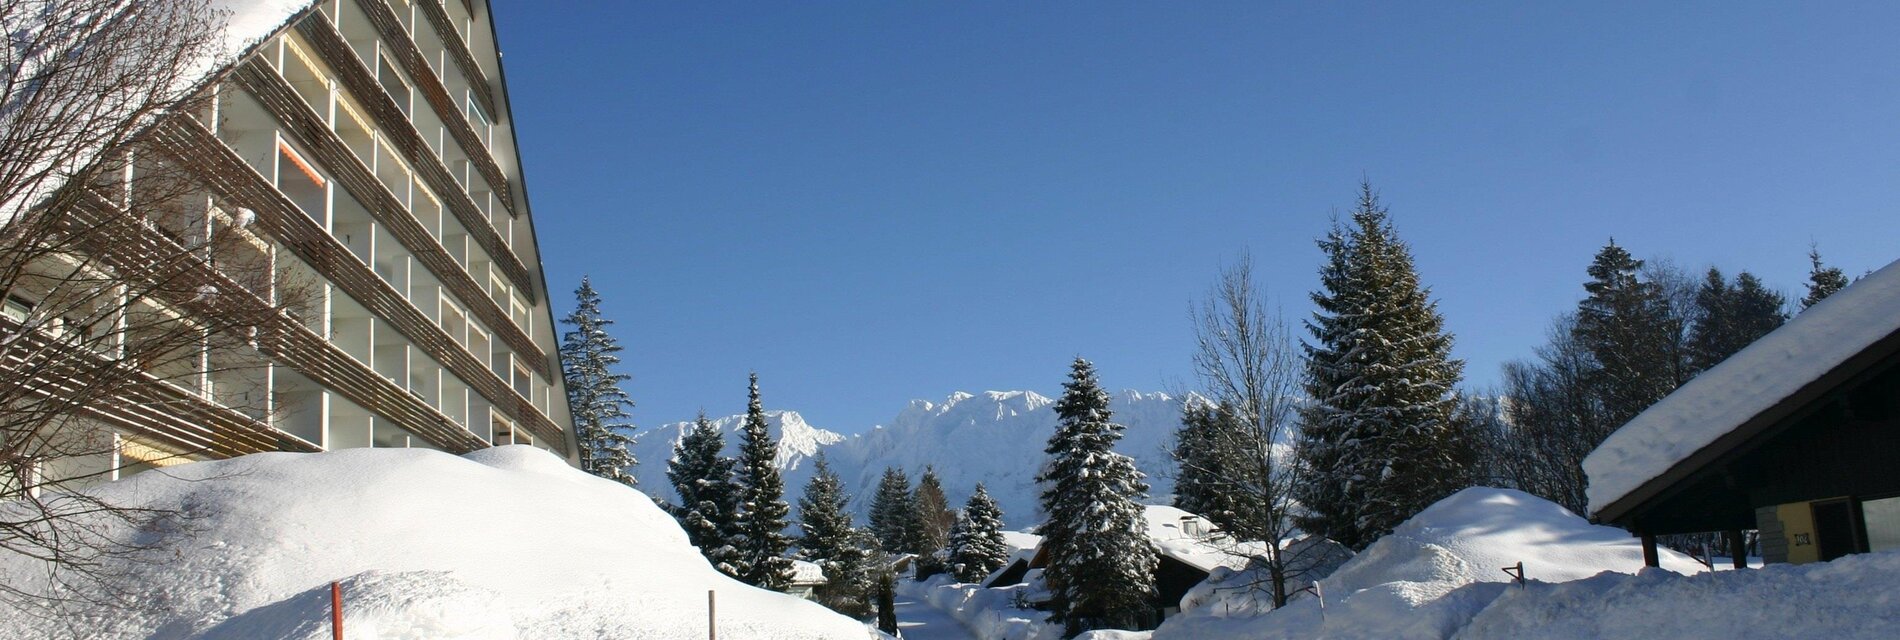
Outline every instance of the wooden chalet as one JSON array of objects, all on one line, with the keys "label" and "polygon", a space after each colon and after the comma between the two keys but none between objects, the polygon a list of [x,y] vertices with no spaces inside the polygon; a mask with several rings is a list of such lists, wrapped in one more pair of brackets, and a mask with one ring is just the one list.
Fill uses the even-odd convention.
[{"label": "wooden chalet", "polygon": [[1900,429],[1900,262],[1866,277],[1796,316],[1783,326],[1687,384],[1618,430],[1585,460],[1592,514],[1597,520],[1627,528],[1643,538],[1647,564],[1657,566],[1656,535],[1722,531],[1738,543],[1745,529],[1759,529],[1761,554],[1767,563],[1827,561],[1851,553],[1900,549]]}]

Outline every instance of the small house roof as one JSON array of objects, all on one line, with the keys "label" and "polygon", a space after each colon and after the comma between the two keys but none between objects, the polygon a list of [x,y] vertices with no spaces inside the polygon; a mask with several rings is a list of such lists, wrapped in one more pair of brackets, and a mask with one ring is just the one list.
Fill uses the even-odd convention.
[{"label": "small house roof", "polygon": [[809,561],[794,559],[794,572],[791,584],[801,586],[810,586],[823,585],[828,583],[821,566]]},{"label": "small house roof", "polygon": [[1149,538],[1155,545],[1160,555],[1171,558],[1200,570],[1209,572],[1218,567],[1238,569],[1245,566],[1250,555],[1255,551],[1265,549],[1262,543],[1238,542],[1218,532],[1213,524],[1200,516],[1172,506],[1150,505],[1145,507]]}]

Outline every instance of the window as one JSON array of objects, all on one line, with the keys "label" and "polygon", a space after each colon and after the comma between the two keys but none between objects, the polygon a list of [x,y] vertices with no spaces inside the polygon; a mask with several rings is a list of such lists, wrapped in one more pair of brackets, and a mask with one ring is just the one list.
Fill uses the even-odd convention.
[{"label": "window", "polygon": [[327,181],[316,168],[280,138],[278,145],[279,156],[277,186],[287,196],[309,217],[322,225],[326,225],[327,203]]},{"label": "window", "polygon": [[492,420],[494,431],[493,443],[497,445],[518,444],[533,444],[533,437],[524,431],[517,428],[513,422],[496,415]]},{"label": "window", "polygon": [[1862,503],[1863,521],[1866,531],[1869,551],[1878,552],[1893,549],[1900,549],[1900,496],[1873,500],[1867,500]]},{"label": "window", "polygon": [[465,94],[467,109],[467,117],[472,127],[483,145],[492,147],[492,122],[476,100],[472,89]]},{"label": "window", "polygon": [[395,102],[403,114],[408,117],[411,113],[413,93],[408,83],[402,77],[386,55],[378,55],[378,81]]},{"label": "window", "polygon": [[514,373],[512,386],[515,392],[525,399],[532,399],[531,393],[532,373],[524,364],[516,363],[514,369]]},{"label": "window", "polygon": [[36,304],[28,299],[15,295],[8,295],[5,299],[3,308],[0,308],[0,315],[19,323],[25,323]]}]

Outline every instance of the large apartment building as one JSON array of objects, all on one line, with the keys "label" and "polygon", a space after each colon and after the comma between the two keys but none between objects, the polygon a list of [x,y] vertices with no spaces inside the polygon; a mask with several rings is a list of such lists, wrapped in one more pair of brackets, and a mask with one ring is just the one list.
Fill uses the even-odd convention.
[{"label": "large apartment building", "polygon": [[[113,443],[89,459],[52,461],[58,474],[114,478],[146,467],[265,451],[315,451],[357,447],[426,447],[458,453],[498,444],[532,444],[575,461],[575,444],[557,354],[556,333],[527,201],[489,4],[484,0],[323,0],[296,7],[226,0],[233,25],[259,22],[245,11],[279,12],[262,20],[275,32],[244,34],[244,54],[206,76],[203,108],[157,122],[135,152],[182,166],[199,187],[178,210],[152,216],[150,242],[189,245],[194,239],[238,229],[248,239],[222,264],[264,265],[271,276],[252,291],[261,304],[294,287],[306,297],[278,326],[259,327],[248,349],[207,347],[202,355],[166,360],[131,405],[164,410],[94,410],[88,416]],[[41,301],[31,285],[9,290],[7,315],[26,319]],[[192,317],[192,300],[154,301],[152,311]]]}]

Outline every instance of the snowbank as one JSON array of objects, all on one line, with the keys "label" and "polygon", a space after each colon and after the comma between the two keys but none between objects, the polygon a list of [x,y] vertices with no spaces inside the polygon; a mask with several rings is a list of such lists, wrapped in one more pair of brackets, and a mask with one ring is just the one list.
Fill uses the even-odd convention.
[{"label": "snowbank", "polygon": [[1875,343],[1900,330],[1900,261],[1861,279],[1799,315],[1711,369],[1693,379],[1619,428],[1581,463],[1589,478],[1587,492],[1590,512],[1597,513],[1757,415],[1766,411]]},{"label": "snowbank", "polygon": [[[1205,608],[1217,610],[1219,616],[1228,617],[1265,614],[1273,608],[1270,572],[1264,567],[1252,563],[1238,568],[1223,566],[1214,568],[1205,580],[1191,588],[1178,604],[1183,613]],[[1310,593],[1298,591],[1315,581],[1323,581],[1355,555],[1349,549],[1334,541],[1316,536],[1305,536],[1282,543],[1282,556],[1295,582],[1287,587],[1294,591],[1289,598],[1310,597]]]},{"label": "snowbank", "polygon": [[1055,640],[1062,637],[1062,626],[1046,622],[1049,613],[1015,606],[1027,595],[1036,579],[1008,587],[986,588],[975,584],[957,583],[948,575],[939,575],[922,582],[903,580],[899,582],[898,591],[906,597],[919,598],[929,605],[945,612],[976,634],[977,640]]},{"label": "snowbank", "polygon": [[[507,446],[458,456],[417,449],[356,449],[317,454],[266,453],[149,472],[92,491],[117,504],[179,510],[192,515],[184,531],[163,539],[146,562],[123,564],[133,600],[151,605],[144,611],[85,611],[56,621],[79,637],[145,639],[327,638],[328,584],[343,582],[348,638],[364,640],[379,638],[704,638],[707,590],[718,592],[720,638],[871,638],[863,624],[801,599],[748,587],[716,573],[690,545],[674,521],[642,494],[571,468],[550,454],[525,446]],[[55,637],[54,621],[0,609],[0,638]],[[0,582],[34,588],[35,561],[0,551]]]},{"label": "snowbank", "polygon": [[[1154,635],[1155,640],[1219,637],[1447,638],[1501,592],[1511,578],[1501,568],[1523,562],[1529,578],[1548,582],[1579,580],[1607,571],[1634,573],[1642,568],[1641,545],[1622,529],[1592,525],[1559,506],[1519,491],[1472,487],[1440,501],[1403,524],[1320,581],[1325,597],[1323,614],[1318,599],[1305,597],[1269,614],[1204,605],[1169,619]],[[1686,556],[1664,551],[1664,568],[1694,573],[1702,567]]]},{"label": "snowbank", "polygon": [[1900,552],[1845,556],[1832,562],[1801,565],[1777,564],[1754,570],[1726,571],[1690,576],[1649,569],[1635,576],[1612,573],[1563,584],[1532,583],[1521,589],[1509,588],[1473,618],[1459,637],[1483,639],[1538,638],[1567,639],[1622,638],[1704,638],[1712,640],[1827,638],[1831,640],[1890,639],[1900,627],[1900,598],[1892,591],[1900,576]]}]

